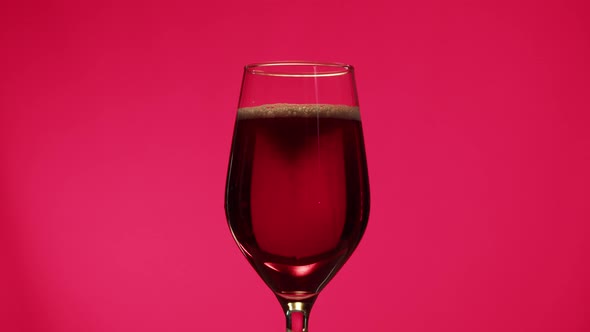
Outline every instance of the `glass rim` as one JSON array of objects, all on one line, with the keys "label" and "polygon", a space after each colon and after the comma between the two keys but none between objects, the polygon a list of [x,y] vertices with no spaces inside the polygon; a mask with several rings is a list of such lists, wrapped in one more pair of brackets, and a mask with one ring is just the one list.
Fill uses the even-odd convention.
[{"label": "glass rim", "polygon": [[[353,73],[354,67],[349,64],[333,62],[299,61],[273,61],[269,62],[252,63],[245,66],[244,69],[247,74],[266,76],[285,77],[323,77],[340,76]],[[309,68],[314,68],[314,70],[310,72]]]}]

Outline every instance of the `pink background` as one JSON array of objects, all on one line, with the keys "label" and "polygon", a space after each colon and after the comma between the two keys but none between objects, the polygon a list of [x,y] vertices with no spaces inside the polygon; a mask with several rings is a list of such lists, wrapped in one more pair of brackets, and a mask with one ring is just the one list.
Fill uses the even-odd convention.
[{"label": "pink background", "polygon": [[590,23],[588,1],[310,1],[168,1],[124,2],[1,2],[0,16],[0,332],[161,331],[284,331],[284,320],[278,303],[235,246],[227,228],[223,210],[223,194],[232,128],[244,64],[258,61],[300,59],[349,62],[355,65],[370,168],[372,211],[366,235],[353,257],[320,296],[311,317],[310,331],[577,331],[590,331],[590,175]]}]

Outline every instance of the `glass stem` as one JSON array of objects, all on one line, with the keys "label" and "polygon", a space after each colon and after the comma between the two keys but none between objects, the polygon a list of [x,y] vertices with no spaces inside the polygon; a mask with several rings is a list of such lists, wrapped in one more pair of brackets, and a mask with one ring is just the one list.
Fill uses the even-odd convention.
[{"label": "glass stem", "polygon": [[308,320],[311,306],[305,303],[301,302],[288,302],[285,314],[286,314],[286,332],[308,332]]}]

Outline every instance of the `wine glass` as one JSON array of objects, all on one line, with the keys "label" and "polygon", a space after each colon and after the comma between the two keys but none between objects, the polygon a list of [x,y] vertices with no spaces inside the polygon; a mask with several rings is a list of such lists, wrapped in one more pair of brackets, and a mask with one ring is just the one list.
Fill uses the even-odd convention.
[{"label": "wine glass", "polygon": [[238,246],[255,270],[275,294],[286,315],[288,331],[306,332],[309,313],[319,293],[348,259],[358,244],[366,228],[369,211],[369,187],[364,145],[353,69],[350,65],[334,63],[296,62],[273,62],[246,65],[235,125],[227,178],[225,202],[226,215],[231,232]]}]

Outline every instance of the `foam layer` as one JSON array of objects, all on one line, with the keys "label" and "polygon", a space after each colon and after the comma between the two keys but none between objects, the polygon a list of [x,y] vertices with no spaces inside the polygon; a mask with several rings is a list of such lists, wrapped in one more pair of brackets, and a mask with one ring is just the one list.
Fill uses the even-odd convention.
[{"label": "foam layer", "polygon": [[302,117],[315,117],[360,120],[359,108],[357,107],[341,105],[319,104],[268,104],[254,107],[247,107],[238,109],[238,119],[269,118]]}]

